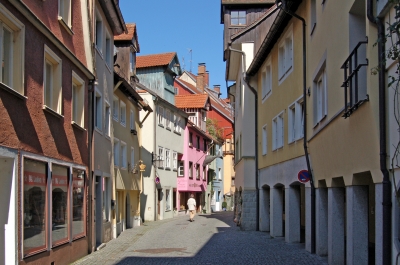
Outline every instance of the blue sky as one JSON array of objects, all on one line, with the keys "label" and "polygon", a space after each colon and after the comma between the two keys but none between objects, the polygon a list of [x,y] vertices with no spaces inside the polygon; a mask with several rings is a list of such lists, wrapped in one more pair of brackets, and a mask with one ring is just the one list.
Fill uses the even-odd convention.
[{"label": "blue sky", "polygon": [[[197,75],[197,69],[198,63],[206,63],[206,67],[210,75],[210,87],[217,84],[221,85],[222,98],[226,98],[225,67],[225,62],[223,62],[223,24],[220,24],[220,0],[120,0],[119,4],[126,23],[136,23],[140,48],[139,56],[143,55],[170,52],[177,52],[181,67],[190,72],[190,63],[192,66],[192,72]],[[192,49],[192,59],[188,50]]]}]

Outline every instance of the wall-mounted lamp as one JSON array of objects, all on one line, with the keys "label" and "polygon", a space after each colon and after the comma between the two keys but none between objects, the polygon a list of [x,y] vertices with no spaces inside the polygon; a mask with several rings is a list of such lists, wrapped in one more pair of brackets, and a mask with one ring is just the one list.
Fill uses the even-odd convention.
[{"label": "wall-mounted lamp", "polygon": [[311,93],[310,88],[308,88],[307,91],[308,96],[310,97]]},{"label": "wall-mounted lamp", "polygon": [[[164,160],[159,158],[161,157],[160,156],[155,154],[156,153],[152,152],[152,164],[155,166],[160,166],[160,165]],[[156,163],[158,162],[159,164],[157,165]]]},{"label": "wall-mounted lamp", "polygon": [[137,131],[133,129],[131,129],[131,134],[136,135],[137,135]]}]

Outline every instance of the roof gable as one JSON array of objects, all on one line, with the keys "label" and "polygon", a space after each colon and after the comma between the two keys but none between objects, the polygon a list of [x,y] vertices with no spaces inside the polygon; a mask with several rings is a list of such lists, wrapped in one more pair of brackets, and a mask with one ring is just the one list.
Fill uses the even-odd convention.
[{"label": "roof gable", "polygon": [[157,67],[164,66],[168,66],[173,60],[175,56],[176,58],[176,52],[168,52],[170,53],[154,54],[139,56],[137,56],[136,68]]},{"label": "roof gable", "polygon": [[175,104],[177,108],[182,108],[180,109],[187,108],[205,108],[206,104],[209,100],[208,95],[206,94],[190,94],[188,95],[176,95],[175,98]]}]

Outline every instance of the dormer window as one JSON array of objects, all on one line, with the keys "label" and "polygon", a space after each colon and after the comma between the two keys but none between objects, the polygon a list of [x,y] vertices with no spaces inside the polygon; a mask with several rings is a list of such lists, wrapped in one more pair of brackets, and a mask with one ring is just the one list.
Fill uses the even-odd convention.
[{"label": "dormer window", "polygon": [[246,25],[246,11],[231,11],[231,25]]}]

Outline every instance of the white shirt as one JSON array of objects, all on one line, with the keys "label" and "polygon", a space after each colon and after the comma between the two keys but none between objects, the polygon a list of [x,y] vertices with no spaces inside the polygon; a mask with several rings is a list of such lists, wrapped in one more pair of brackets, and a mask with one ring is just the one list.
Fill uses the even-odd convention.
[{"label": "white shirt", "polygon": [[188,202],[187,203],[189,210],[195,210],[196,204],[196,202],[194,198],[189,198]]}]

